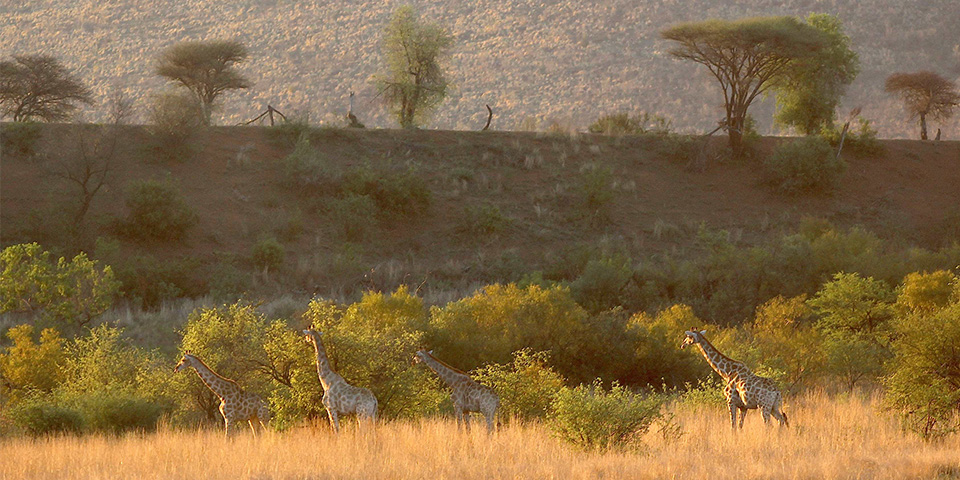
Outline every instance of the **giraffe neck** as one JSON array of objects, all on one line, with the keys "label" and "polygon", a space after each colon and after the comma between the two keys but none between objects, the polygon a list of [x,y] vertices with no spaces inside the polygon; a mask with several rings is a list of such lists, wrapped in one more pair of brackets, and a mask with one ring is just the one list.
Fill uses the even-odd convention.
[{"label": "giraffe neck", "polygon": [[448,386],[452,387],[460,383],[465,379],[471,382],[473,381],[467,374],[452,367],[435,358],[431,354],[427,353],[421,357],[425,364],[439,376]]},{"label": "giraffe neck", "polygon": [[734,375],[745,371],[749,371],[742,362],[735,361],[727,357],[720,352],[705,338],[701,336],[701,341],[697,344],[703,356],[714,370],[727,381]]},{"label": "giraffe neck", "polygon": [[325,352],[322,342],[319,338],[314,337],[314,345],[317,357],[317,366],[318,376],[325,391],[333,385],[343,381],[342,377],[333,370]]},{"label": "giraffe neck", "polygon": [[208,388],[222,400],[231,392],[234,386],[233,382],[219,375],[199,359],[193,366],[201,380]]}]

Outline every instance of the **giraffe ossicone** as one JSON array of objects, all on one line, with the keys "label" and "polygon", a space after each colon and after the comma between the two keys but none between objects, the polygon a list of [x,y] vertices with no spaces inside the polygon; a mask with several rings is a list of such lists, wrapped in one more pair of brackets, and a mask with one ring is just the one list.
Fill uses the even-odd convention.
[{"label": "giraffe ossicone", "polygon": [[415,353],[414,362],[422,363],[435,372],[450,389],[458,428],[461,424],[469,431],[469,412],[477,412],[483,414],[486,420],[488,432],[494,431],[496,414],[499,404],[499,396],[490,388],[480,384],[471,378],[467,373],[453,367],[438,359],[433,355],[433,351],[421,350]]},{"label": "giraffe ossicone", "polygon": [[238,422],[248,422],[255,435],[259,425],[260,430],[265,430],[271,418],[271,412],[261,397],[253,393],[244,391],[235,381],[226,378],[216,373],[199,358],[186,351],[174,369],[175,373],[189,367],[194,368],[201,380],[220,400],[219,410],[224,420],[225,434],[229,436],[233,427],[238,426]]}]

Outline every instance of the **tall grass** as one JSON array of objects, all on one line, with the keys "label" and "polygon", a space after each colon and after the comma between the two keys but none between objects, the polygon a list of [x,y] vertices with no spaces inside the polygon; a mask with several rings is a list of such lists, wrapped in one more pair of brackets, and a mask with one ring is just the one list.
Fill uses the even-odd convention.
[{"label": "tall grass", "polygon": [[534,478],[714,478],[718,479],[791,478],[947,478],[960,476],[960,437],[954,435],[941,443],[925,443],[900,431],[895,420],[880,411],[878,398],[831,398],[817,393],[788,402],[791,428],[765,427],[756,411],[751,412],[742,432],[731,432],[726,414],[718,407],[669,406],[673,428],[653,429],[644,437],[647,447],[640,453],[584,453],[552,437],[545,426],[537,424],[505,427],[490,437],[479,427],[468,433],[460,432],[449,419],[380,424],[374,432],[349,428],[338,437],[325,427],[306,427],[283,433],[271,432],[257,439],[248,434],[225,439],[221,431],[162,431],[158,433],[121,436],[54,437],[37,439],[9,438],[0,441],[0,478],[35,479],[89,479],[98,478],[151,479],[191,478],[216,479],[381,479],[428,478],[449,479]]}]

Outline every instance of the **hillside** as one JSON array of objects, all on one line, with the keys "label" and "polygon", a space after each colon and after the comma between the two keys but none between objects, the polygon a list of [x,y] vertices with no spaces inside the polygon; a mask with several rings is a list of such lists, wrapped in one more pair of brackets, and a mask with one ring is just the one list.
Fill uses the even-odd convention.
[{"label": "hillside", "polygon": [[[422,179],[431,197],[426,211],[416,215],[340,213],[336,197],[292,186],[281,161],[293,148],[277,138],[277,131],[262,127],[215,127],[197,136],[190,161],[159,163],[144,152],[151,139],[143,127],[123,127],[114,164],[80,231],[64,228],[76,207],[76,187],[53,175],[76,152],[79,126],[50,124],[44,128],[39,155],[31,159],[4,155],[0,188],[0,241],[4,245],[35,240],[62,254],[81,249],[108,263],[193,278],[202,284],[194,294],[216,289],[218,282],[238,282],[245,289],[339,296],[367,288],[390,290],[400,284],[418,285],[428,294],[452,298],[486,282],[513,281],[530,272],[579,268],[568,264],[582,250],[624,255],[637,261],[671,255],[687,258],[697,255],[705,234],[719,235],[738,246],[759,245],[796,231],[804,217],[823,218],[842,228],[860,225],[902,248],[911,245],[937,248],[957,239],[957,219],[960,202],[960,142],[883,141],[886,153],[876,158],[851,157],[841,188],[831,196],[784,197],[770,189],[756,160],[733,164],[711,161],[704,170],[693,170],[666,155],[668,143],[659,138],[488,132],[321,129],[313,132],[312,146],[338,171],[365,171],[380,179],[406,174]],[[119,234],[116,225],[129,214],[125,202],[130,185],[144,179],[171,180],[199,219],[183,241],[139,241]],[[253,247],[266,238],[277,238],[287,255],[278,271],[250,275]],[[762,138],[759,149],[768,152],[781,138]],[[348,233],[345,224],[362,220],[360,235]],[[587,196],[607,192],[610,197],[591,203]],[[83,133],[88,142],[96,132]]]},{"label": "hillside", "polygon": [[[709,130],[722,115],[719,89],[715,87],[704,69],[672,59],[658,31],[675,22],[781,14],[805,16],[814,11],[838,15],[861,58],[863,72],[849,90],[842,111],[860,105],[885,138],[912,138],[918,134],[898,103],[882,92],[884,78],[895,71],[933,70],[954,79],[958,72],[958,41],[942,38],[960,26],[960,12],[954,0],[791,0],[743,2],[718,2],[710,0],[611,0],[596,2],[501,0],[388,2],[362,1],[348,4],[318,0],[167,1],[155,0],[30,0],[5,3],[1,16],[0,49],[5,55],[43,52],[58,57],[95,90],[101,103],[116,85],[138,98],[142,121],[151,96],[163,90],[162,82],[151,73],[151,66],[163,48],[182,40],[239,39],[251,49],[250,61],[241,68],[256,84],[248,91],[227,95],[219,122],[229,125],[253,118],[269,103],[287,113],[309,114],[314,121],[344,115],[350,90],[358,92],[357,115],[369,126],[392,126],[368,80],[380,65],[378,41],[391,12],[402,3],[413,3],[427,18],[449,27],[457,43],[448,67],[457,90],[437,112],[431,128],[473,130],[484,124],[486,103],[495,108],[494,130],[542,129],[555,122],[580,131],[604,112],[645,110],[671,117],[677,130],[689,132]],[[770,102],[753,109],[762,132],[770,133]],[[960,124],[955,119],[941,126],[946,139],[960,138]],[[103,115],[105,108],[99,105],[87,113],[92,119]]]}]

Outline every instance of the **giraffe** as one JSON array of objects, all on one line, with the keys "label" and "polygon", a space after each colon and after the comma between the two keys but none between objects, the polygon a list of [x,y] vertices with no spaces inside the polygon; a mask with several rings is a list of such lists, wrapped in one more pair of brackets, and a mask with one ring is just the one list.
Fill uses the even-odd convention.
[{"label": "giraffe", "polygon": [[437,374],[452,389],[451,396],[454,406],[456,419],[458,427],[462,424],[469,431],[469,412],[478,412],[483,414],[486,420],[488,432],[492,432],[494,428],[495,413],[499,405],[499,398],[493,390],[473,380],[468,374],[445,363],[433,356],[432,351],[421,350],[416,353],[414,361],[418,363],[423,363]]},{"label": "giraffe", "polygon": [[193,367],[202,381],[220,400],[219,410],[224,420],[226,436],[230,436],[231,426],[235,426],[239,422],[248,421],[255,435],[257,434],[257,424],[264,431],[271,418],[271,413],[265,402],[256,394],[243,391],[236,382],[221,376],[215,372],[197,357],[189,353],[185,353],[174,369],[175,373],[186,367]]},{"label": "giraffe", "polygon": [[311,329],[302,330],[307,341],[313,345],[316,351],[318,376],[324,391],[322,402],[327,412],[335,432],[340,433],[339,416],[347,414],[356,414],[358,426],[363,418],[368,419],[371,423],[375,423],[377,414],[378,402],[375,396],[369,389],[350,385],[338,374],[333,370],[327,357],[321,338],[322,332]]},{"label": "giraffe", "polygon": [[736,388],[739,392],[741,400],[746,409],[759,408],[765,424],[769,423],[770,415],[778,420],[780,426],[789,426],[787,415],[782,409],[782,395],[772,380],[747,372],[735,372],[731,378],[731,382],[736,384]]},{"label": "giraffe", "polygon": [[685,338],[680,347],[682,349],[691,344],[696,344],[709,365],[721,376],[726,383],[724,390],[724,395],[730,412],[732,428],[736,428],[738,411],[740,415],[739,428],[743,427],[745,416],[748,410],[733,380],[734,375],[741,373],[751,373],[750,369],[741,362],[730,359],[717,350],[703,335],[706,331],[691,327],[690,331],[685,331]]}]

